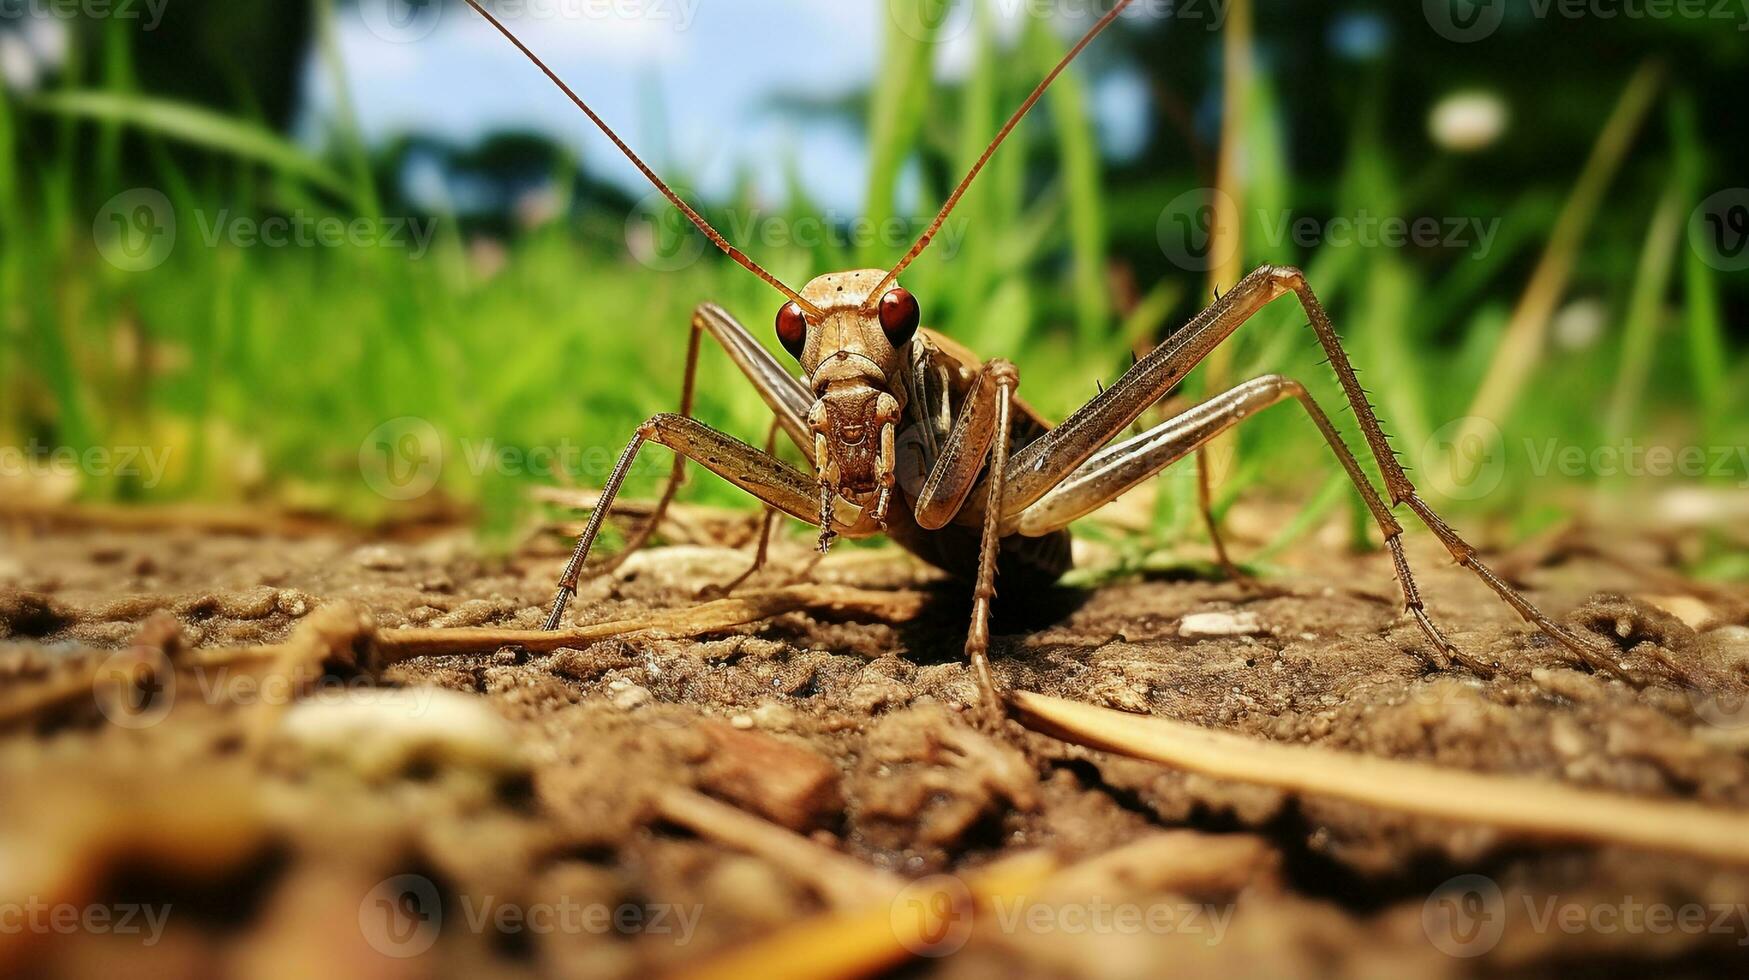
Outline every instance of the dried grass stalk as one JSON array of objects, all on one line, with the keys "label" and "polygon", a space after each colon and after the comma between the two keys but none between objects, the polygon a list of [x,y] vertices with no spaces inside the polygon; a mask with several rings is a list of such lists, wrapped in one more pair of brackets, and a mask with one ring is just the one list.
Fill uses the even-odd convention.
[{"label": "dried grass stalk", "polygon": [[677,610],[659,611],[635,618],[551,631],[485,628],[405,629],[378,632],[374,643],[384,664],[419,656],[489,651],[504,646],[518,646],[530,652],[546,652],[632,633],[671,637],[690,637],[716,632],[800,610],[893,620],[911,619],[921,607],[923,596],[914,592],[889,592],[805,584],[729,597]]},{"label": "dried grass stalk", "polygon": [[[919,880],[888,894],[882,901],[815,917],[681,971],[688,980],[721,980],[750,976],[769,978],[839,978],[872,976],[895,968],[924,951],[947,951],[936,944],[962,925],[972,927],[959,941],[1004,941],[1030,956],[1038,949],[1001,932],[990,913],[994,908],[1083,901],[1124,891],[1231,894],[1259,880],[1272,880],[1278,857],[1263,839],[1245,835],[1211,835],[1185,830],[1159,832],[1065,868],[1050,851],[1034,850],[1009,857],[963,877],[944,875]],[[1060,962],[1054,968],[1071,974],[1077,964]],[[944,911],[956,917],[951,924],[940,919]]]},{"label": "dried grass stalk", "polygon": [[[681,970],[676,976],[696,980],[737,980],[746,976],[767,980],[811,980],[873,976],[898,967],[923,950],[931,949],[951,924],[970,921],[978,909],[1039,887],[1058,866],[1056,859],[1045,851],[1030,851],[1004,859],[962,880],[944,875],[897,886],[876,901],[800,921],[790,927]],[[941,919],[943,911],[955,917],[950,923]]]},{"label": "dried grass stalk", "polygon": [[889,900],[904,884],[901,879],[759,817],[695,791],[677,788],[664,792],[657,801],[658,811],[663,819],[732,848],[758,856],[798,878],[809,882],[832,906],[843,908],[862,907]]},{"label": "dried grass stalk", "polygon": [[[478,628],[376,629],[366,612],[348,603],[327,604],[311,614],[284,643],[178,651],[166,659],[160,642],[136,641],[137,669],[148,673],[168,661],[179,670],[267,663],[271,670],[313,680],[324,662],[344,661],[349,668],[373,670],[415,657],[487,653],[511,645],[539,654],[629,634],[694,638],[800,610],[891,621],[909,620],[919,612],[924,598],[919,592],[866,590],[843,586],[797,585],[716,600],[680,609],[655,611],[637,617],[555,631]],[[96,687],[118,673],[113,653],[92,650],[77,665],[47,680],[0,694],[0,725],[41,718],[91,696]]]},{"label": "dried grass stalk", "polygon": [[1641,799],[1526,777],[1476,773],[1307,746],[1276,743],[1154,717],[1138,716],[1032,693],[1018,692],[1012,698],[1017,718],[1029,728],[1076,744],[1158,762],[1199,774],[1350,801],[1430,818],[1486,825],[1517,836],[1547,840],[1626,846],[1687,855],[1738,865],[1749,865],[1749,816],[1679,801]]}]

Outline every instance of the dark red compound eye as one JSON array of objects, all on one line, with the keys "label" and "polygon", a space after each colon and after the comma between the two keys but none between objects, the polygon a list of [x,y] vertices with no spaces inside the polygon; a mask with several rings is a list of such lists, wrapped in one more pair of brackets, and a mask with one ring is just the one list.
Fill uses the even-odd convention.
[{"label": "dark red compound eye", "polygon": [[920,310],[916,298],[902,287],[896,287],[887,292],[881,299],[879,307],[879,317],[888,341],[896,348],[906,343],[914,334],[920,323]]},{"label": "dark red compound eye", "polygon": [[799,360],[802,355],[806,338],[807,324],[805,316],[800,306],[792,301],[781,307],[776,318],[776,332],[781,343],[790,354]]}]

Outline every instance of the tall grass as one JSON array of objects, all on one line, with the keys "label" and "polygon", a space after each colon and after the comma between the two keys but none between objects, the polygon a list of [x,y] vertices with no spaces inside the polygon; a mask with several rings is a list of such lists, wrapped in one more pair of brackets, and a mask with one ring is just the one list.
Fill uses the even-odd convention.
[{"label": "tall grass", "polygon": [[[172,451],[168,480],[86,476],[75,490],[84,499],[245,501],[378,520],[442,500],[479,508],[490,526],[509,527],[523,512],[527,484],[556,478],[516,458],[532,447],[575,447],[567,479],[596,483],[640,420],[677,404],[689,309],[705,299],[721,302],[763,335],[775,302],[769,289],[709,251],[679,270],[646,269],[627,253],[624,214],[563,210],[504,241],[470,234],[453,216],[438,214],[431,248],[251,248],[205,237],[219,216],[372,219],[385,207],[349,113],[336,119],[332,153],[318,155],[258,123],[243,92],[229,114],[175,103],[138,90],[124,38],[106,34],[98,65],[76,66],[60,89],[26,100],[0,98],[0,251],[0,444],[74,447],[141,443]],[[1669,102],[1671,183],[1644,240],[1618,324],[1597,346],[1557,359],[1540,356],[1548,321],[1574,277],[1609,278],[1582,267],[1594,244],[1585,234],[1638,124],[1655,103],[1655,75],[1631,82],[1572,195],[1529,190],[1506,206],[1491,254],[1440,261],[1396,249],[1326,244],[1311,250],[1266,234],[1258,215],[1418,214],[1429,199],[1456,200],[1447,170],[1400,158],[1383,130],[1389,78],[1374,78],[1347,124],[1345,167],[1331,186],[1296,179],[1286,154],[1279,79],[1265,59],[1249,62],[1242,121],[1247,164],[1230,177],[1248,220],[1239,264],[1299,263],[1330,310],[1406,456],[1419,461],[1447,421],[1482,411],[1516,434],[1593,440],[1679,419],[1673,439],[1740,438],[1749,373],[1724,339],[1718,273],[1680,243],[1682,223],[1708,168],[1692,104]],[[1067,414],[1208,298],[1196,273],[1168,274],[1124,297],[1110,288],[1137,248],[1150,249],[1157,210],[1197,181],[1185,171],[1110,189],[1088,105],[1090,63],[1072,68],[986,171],[954,216],[966,229],[959,254],[927,251],[905,276],[935,323],[981,350],[1021,364],[1023,396],[1051,416]],[[1050,24],[1033,22],[1005,49],[980,3],[970,72],[949,86],[928,70],[937,46],[891,29],[867,106],[867,219],[927,216],[1066,42]],[[1284,407],[1241,426],[1218,503],[1273,492],[1307,503],[1265,549],[1276,553],[1354,496],[1303,414]],[[90,234],[94,212],[120,189],[122,143],[147,147],[151,182],[168,196],[180,229],[176,249],[151,272],[129,273],[106,264]],[[1229,381],[1275,370],[1304,380],[1331,410],[1340,397],[1297,308],[1286,300],[1264,311],[1231,342]],[[403,416],[429,421],[445,457],[433,492],[410,503],[373,492],[360,465],[373,430]],[[727,360],[707,349],[700,368],[698,414],[750,442],[761,438],[769,417]],[[1173,550],[1194,534],[1192,474],[1182,466],[1161,479],[1157,545]],[[1498,491],[1458,507],[1541,512],[1562,488],[1522,471],[1514,454]],[[890,264],[888,252],[853,254],[831,245],[761,253],[792,282],[837,266]],[[1661,361],[1655,331],[1680,285],[1681,361]],[[684,493],[721,503],[742,499],[717,480],[694,478]],[[319,62],[346,91],[331,26],[321,28]],[[652,491],[666,466],[656,455],[633,476],[631,493]],[[786,215],[812,214],[791,159]],[[1528,290],[1514,273],[1544,255]],[[183,171],[190,147],[203,151],[197,172]],[[1532,333],[1537,356],[1514,355]],[[1535,386],[1561,397],[1520,399]],[[51,140],[21,143],[47,124]],[[707,213],[742,202],[701,202]]]}]

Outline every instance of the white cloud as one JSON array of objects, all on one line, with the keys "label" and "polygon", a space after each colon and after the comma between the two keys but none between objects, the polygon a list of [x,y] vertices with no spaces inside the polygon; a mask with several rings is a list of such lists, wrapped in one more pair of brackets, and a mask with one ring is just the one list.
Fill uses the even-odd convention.
[{"label": "white cloud", "polygon": [[[543,59],[586,59],[640,67],[672,63],[689,55],[687,37],[696,22],[700,0],[517,0],[501,5],[500,19]],[[507,53],[517,55],[490,25],[464,7],[438,29],[440,33],[454,32],[461,44],[495,56]]]}]

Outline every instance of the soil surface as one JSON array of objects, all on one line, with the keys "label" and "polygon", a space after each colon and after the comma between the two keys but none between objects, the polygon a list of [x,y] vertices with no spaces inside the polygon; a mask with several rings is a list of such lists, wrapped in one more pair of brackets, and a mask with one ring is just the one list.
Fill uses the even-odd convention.
[{"label": "soil surface", "polygon": [[[8,526],[0,564],[0,973],[48,976],[644,975],[704,965],[856,906],[863,881],[977,882],[1019,854],[1047,852],[1066,867],[1023,904],[1001,902],[885,962],[884,970],[942,976],[1191,976],[1742,975],[1749,964],[1749,871],[1618,848],[1548,847],[1487,831],[1187,774],[1058,742],[1010,725],[988,734],[969,721],[977,691],[962,659],[966,594],[894,549],[838,548],[803,581],[925,595],[912,616],[796,612],[688,640],[631,633],[542,655],[496,646],[374,668],[342,657],[366,632],[416,627],[538,628],[561,557],[551,540],[507,558],[485,557],[464,532],[378,542],[339,532],[260,536],[170,526],[121,529],[34,520]],[[1689,584],[1668,571],[1669,543],[1570,534],[1490,559],[1557,619],[1606,637],[1649,682],[1640,688],[1582,669],[1423,538],[1410,549],[1433,615],[1460,647],[1506,665],[1491,679],[1435,666],[1400,607],[1386,557],[1318,548],[1252,585],[1167,575],[1004,598],[991,651],[1006,686],[1278,740],[1728,808],[1749,809],[1749,609],[1740,590]],[[597,624],[690,605],[747,566],[748,549],[690,544],[651,549],[582,588],[571,621]],[[329,631],[313,674],[282,657],[201,657]],[[797,534],[743,590],[766,589],[807,569],[809,541]],[[1681,664],[1707,693],[1664,679],[1659,660]],[[745,526],[708,534],[742,545]],[[177,669],[129,673],[161,659]]]}]

